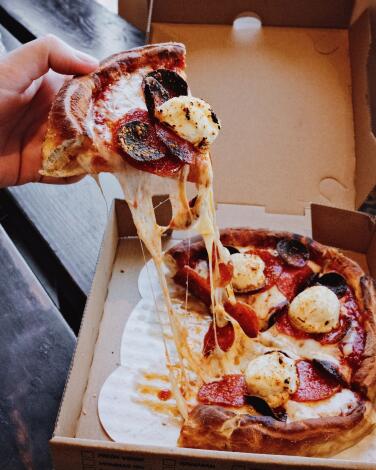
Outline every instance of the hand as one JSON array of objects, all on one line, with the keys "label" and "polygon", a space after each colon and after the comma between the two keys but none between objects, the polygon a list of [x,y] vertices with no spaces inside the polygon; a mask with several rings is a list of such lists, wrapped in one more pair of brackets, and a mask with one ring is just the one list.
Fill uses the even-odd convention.
[{"label": "hand", "polygon": [[68,76],[64,74],[85,74],[94,71],[98,66],[98,61],[90,56],[72,48],[52,34],[30,42],[9,53],[0,59],[0,187],[10,186],[32,182],[68,183],[78,178],[62,178],[42,177],[38,172],[41,167],[41,147],[45,133],[48,114],[53,98]]}]

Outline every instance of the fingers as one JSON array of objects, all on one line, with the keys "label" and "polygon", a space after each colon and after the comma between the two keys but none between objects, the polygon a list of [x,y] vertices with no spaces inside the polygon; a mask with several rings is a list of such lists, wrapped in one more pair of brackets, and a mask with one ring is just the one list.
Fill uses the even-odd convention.
[{"label": "fingers", "polygon": [[78,176],[64,177],[59,177],[41,176],[41,177],[38,182],[42,183],[51,184],[70,184],[75,183],[79,181],[86,176],[84,175],[76,175]]},{"label": "fingers", "polygon": [[53,35],[48,35],[42,38],[37,39],[26,44],[13,51],[0,60],[0,87],[19,92],[25,91],[31,84],[35,80],[47,73],[50,68],[61,74],[85,74],[94,71],[98,66],[98,61],[94,58],[82,52],[72,48],[64,42]]}]

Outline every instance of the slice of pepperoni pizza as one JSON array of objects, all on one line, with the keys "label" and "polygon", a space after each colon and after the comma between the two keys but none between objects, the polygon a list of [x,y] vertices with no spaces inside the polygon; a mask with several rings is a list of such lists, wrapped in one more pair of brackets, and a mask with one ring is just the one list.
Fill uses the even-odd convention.
[{"label": "slice of pepperoni pizza", "polygon": [[[184,447],[250,452],[320,456],[332,455],[354,444],[371,431],[374,423],[372,407],[376,392],[376,353],[375,330],[376,300],[374,284],[358,265],[335,249],[324,246],[308,238],[287,233],[245,229],[224,229],[219,238],[228,251],[229,261],[227,268],[217,270],[226,288],[221,291],[224,314],[219,315],[212,306],[209,265],[204,243],[199,238],[183,241],[168,251],[165,256],[170,269],[170,287],[175,303],[181,304],[193,319],[192,326],[186,319],[188,343],[199,345],[201,371],[194,386],[189,415],[181,430],[179,444]],[[201,318],[202,329],[196,327]]]},{"label": "slice of pepperoni pizza", "polygon": [[42,174],[56,177],[105,172],[122,172],[130,165],[135,168],[162,176],[178,178],[184,166],[189,164],[190,170],[189,180],[197,181],[200,175],[199,162],[206,154],[209,145],[217,136],[220,126],[218,119],[207,103],[190,95],[185,76],[185,46],[178,43],[164,43],[145,46],[116,54],[103,61],[97,72],[84,76],[78,76],[66,82],[55,98],[49,115],[48,128],[42,151],[43,158]]}]

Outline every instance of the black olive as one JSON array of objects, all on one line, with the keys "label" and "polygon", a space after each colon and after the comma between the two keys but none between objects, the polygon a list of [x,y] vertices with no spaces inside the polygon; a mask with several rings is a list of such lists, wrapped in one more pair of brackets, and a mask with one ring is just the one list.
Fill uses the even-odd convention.
[{"label": "black olive", "polygon": [[147,76],[144,80],[143,85],[144,91],[144,95],[147,108],[151,116],[154,116],[155,108],[156,107],[162,104],[169,99],[169,95],[167,90],[163,87],[161,83],[152,76]]},{"label": "black olive", "polygon": [[274,311],[273,311],[268,320],[268,324],[266,329],[270,328],[274,325],[277,320],[283,313],[287,311],[288,301],[286,301],[275,307]]},{"label": "black olive", "polygon": [[329,361],[316,359],[312,359],[312,361],[313,365],[328,375],[336,380],[341,384],[346,384],[346,382],[343,376],[336,365]]},{"label": "black olive", "polygon": [[343,297],[343,296],[347,291],[347,285],[346,281],[343,276],[335,272],[331,272],[324,274],[317,279],[316,278],[316,283],[326,287],[333,291],[337,296],[339,298]]},{"label": "black olive", "polygon": [[228,249],[227,250],[231,253],[230,254],[240,253],[240,251],[236,248],[232,246],[225,245],[224,247]]},{"label": "black olive", "polygon": [[169,99],[173,97],[184,95],[184,96],[188,94],[188,86],[184,79],[177,73],[167,69],[158,69],[146,75],[143,81],[143,87],[146,105],[149,113],[153,118],[154,116],[155,108],[162,104]]},{"label": "black olive", "polygon": [[288,265],[296,267],[301,267],[305,266],[309,258],[309,252],[308,248],[299,241],[293,238],[291,239],[283,239],[278,242],[276,248],[279,255]]},{"label": "black olive", "polygon": [[118,142],[122,149],[132,158],[140,162],[146,162],[159,160],[166,156],[167,149],[165,149],[162,143],[158,142],[153,134],[155,129],[149,124],[138,120],[134,120],[127,123],[120,127],[118,134]]},{"label": "black olive", "polygon": [[271,408],[265,400],[257,396],[253,396],[245,395],[245,402],[251,406],[259,413],[265,416],[269,416],[279,421],[285,422],[287,419],[287,415],[285,410],[281,407],[274,409]]},{"label": "black olive", "polygon": [[166,69],[158,69],[149,73],[146,77],[152,77],[156,79],[167,91],[170,98],[180,96],[186,96],[188,93],[188,86],[186,81],[177,73],[173,71]]}]

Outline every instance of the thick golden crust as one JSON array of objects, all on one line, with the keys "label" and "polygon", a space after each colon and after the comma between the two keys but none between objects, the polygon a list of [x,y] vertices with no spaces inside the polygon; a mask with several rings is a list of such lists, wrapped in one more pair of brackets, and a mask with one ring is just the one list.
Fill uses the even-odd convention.
[{"label": "thick golden crust", "polygon": [[[101,62],[99,70],[89,75],[74,78],[66,82],[57,95],[50,111],[48,122],[48,128],[42,150],[42,174],[52,176],[70,176],[90,172],[97,173],[101,171],[121,171],[121,159],[116,159],[112,162],[104,160],[93,143],[91,125],[93,104],[103,91],[122,76],[134,73],[139,69],[148,66],[155,68],[185,69],[185,46],[178,43],[163,43],[133,49],[113,55]],[[90,163],[83,166],[77,160],[77,155],[85,155],[85,161]]]},{"label": "thick golden crust", "polygon": [[178,443],[183,447],[259,453],[313,456],[327,456],[332,455],[353,445],[370,432],[373,426],[371,418],[371,407],[360,402],[358,406],[349,414],[345,416],[311,419],[290,423],[283,423],[269,417],[238,414],[221,407],[209,405],[199,405],[195,407],[182,427]]}]

